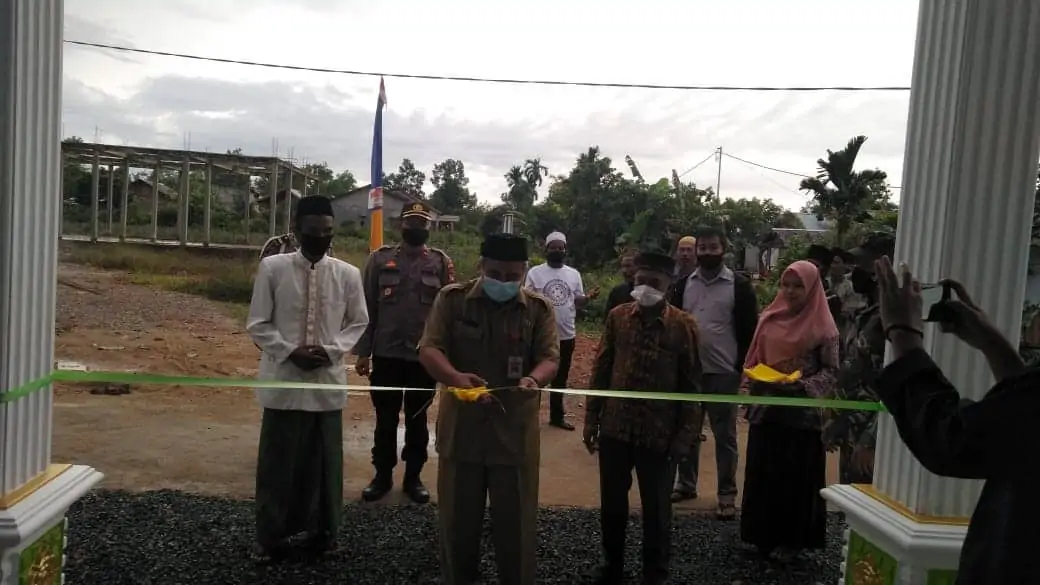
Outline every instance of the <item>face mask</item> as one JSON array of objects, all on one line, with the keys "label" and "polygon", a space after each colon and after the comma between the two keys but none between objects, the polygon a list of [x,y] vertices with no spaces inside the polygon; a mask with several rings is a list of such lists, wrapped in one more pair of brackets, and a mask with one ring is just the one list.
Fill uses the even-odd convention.
[{"label": "face mask", "polygon": [[865,270],[857,267],[852,272],[850,278],[853,289],[857,294],[868,294],[875,288],[876,284],[871,274]]},{"label": "face mask", "polygon": [[499,302],[505,302],[510,300],[517,296],[519,289],[519,282],[503,282],[485,276],[482,280],[482,286],[485,294],[494,301]]},{"label": "face mask", "polygon": [[652,307],[658,304],[664,300],[664,293],[655,288],[645,285],[639,285],[634,288],[631,294],[632,298],[642,307]]},{"label": "face mask", "polygon": [[562,263],[565,257],[565,253],[558,251],[554,251],[546,253],[546,258],[549,263],[558,264]]},{"label": "face mask", "polygon": [[720,254],[705,254],[703,255],[698,255],[697,258],[698,265],[709,271],[716,270],[722,263],[724,257]]},{"label": "face mask", "polygon": [[327,252],[331,244],[332,236],[316,236],[301,234],[299,240],[301,249],[305,255],[312,257],[321,257]]},{"label": "face mask", "polygon": [[422,228],[406,228],[402,230],[402,238],[405,243],[411,246],[421,246],[425,244],[429,237],[429,230]]}]

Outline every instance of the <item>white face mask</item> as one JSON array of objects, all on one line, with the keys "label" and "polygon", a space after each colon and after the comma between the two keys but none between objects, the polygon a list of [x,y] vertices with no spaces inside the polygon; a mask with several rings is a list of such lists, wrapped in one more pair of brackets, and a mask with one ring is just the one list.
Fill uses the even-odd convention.
[{"label": "white face mask", "polygon": [[665,294],[657,289],[646,285],[639,285],[634,288],[630,296],[642,307],[651,307],[656,305],[664,300]]}]

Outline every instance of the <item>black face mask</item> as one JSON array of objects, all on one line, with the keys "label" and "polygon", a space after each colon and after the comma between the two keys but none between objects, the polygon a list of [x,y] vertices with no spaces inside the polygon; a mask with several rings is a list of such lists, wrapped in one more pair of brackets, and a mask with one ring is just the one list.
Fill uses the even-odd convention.
[{"label": "black face mask", "polygon": [[858,294],[868,294],[872,293],[876,286],[873,276],[867,271],[857,267],[853,269],[850,279],[854,292]]},{"label": "black face mask", "polygon": [[723,257],[721,254],[705,254],[703,255],[698,255],[697,258],[698,265],[709,271],[717,270],[722,265]]},{"label": "black face mask", "polygon": [[429,235],[429,231],[424,228],[404,228],[402,231],[402,238],[405,243],[411,246],[422,246],[428,241]]},{"label": "black face mask", "polygon": [[301,234],[299,240],[301,251],[307,256],[311,258],[319,258],[327,252],[331,244],[332,236],[316,236],[305,234]]},{"label": "black face mask", "polygon": [[565,253],[560,251],[547,252],[546,257],[547,261],[552,264],[559,264],[563,263],[565,257]]}]

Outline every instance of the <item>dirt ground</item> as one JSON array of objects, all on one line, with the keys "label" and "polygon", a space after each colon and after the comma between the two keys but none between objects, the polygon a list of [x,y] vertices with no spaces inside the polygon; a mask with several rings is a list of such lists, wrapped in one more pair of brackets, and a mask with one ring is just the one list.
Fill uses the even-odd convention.
[{"label": "dirt ground", "polygon": [[[199,493],[247,497],[252,496],[260,411],[250,390],[188,387],[134,387],[128,395],[93,394],[86,385],[59,384],[55,392],[53,461],[88,464],[105,473],[104,487],[135,490],[176,489]],[[125,275],[62,263],[59,276],[77,287],[58,286],[56,360],[99,369],[202,376],[254,377],[259,354],[228,307],[200,298],[126,283]],[[540,501],[544,505],[598,506],[598,478],[596,462],[583,448],[579,433],[543,427]],[[351,395],[344,415],[345,487],[348,498],[356,498],[371,476],[370,453],[374,416],[367,394]],[[714,508],[714,443],[706,427],[707,442],[701,452],[700,500],[680,506],[693,509]],[[582,387],[587,379],[596,340],[579,337],[570,380],[572,386]],[[578,397],[567,397],[570,420],[580,428],[584,405]],[[436,457],[431,444],[431,459],[423,474],[430,489],[435,487]],[[747,425],[739,426],[740,451],[744,451]],[[835,461],[830,461],[829,482],[836,478]],[[367,380],[350,374],[352,384],[366,384]],[[397,502],[403,497],[397,491],[384,501]],[[743,484],[743,459],[737,484]],[[546,417],[547,401],[543,401],[543,421]],[[633,488],[633,504],[639,501]]]}]

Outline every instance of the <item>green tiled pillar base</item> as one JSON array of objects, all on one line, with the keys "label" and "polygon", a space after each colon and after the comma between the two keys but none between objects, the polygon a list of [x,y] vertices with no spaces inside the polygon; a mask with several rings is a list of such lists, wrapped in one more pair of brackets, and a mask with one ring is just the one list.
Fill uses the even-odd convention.
[{"label": "green tiled pillar base", "polygon": [[896,585],[899,568],[899,563],[895,558],[864,538],[857,532],[850,530],[847,545],[848,549],[845,572],[845,585]]},{"label": "green tiled pillar base", "polygon": [[62,585],[63,581],[62,576],[64,561],[66,519],[62,519],[21,551],[18,557],[18,585]]}]

